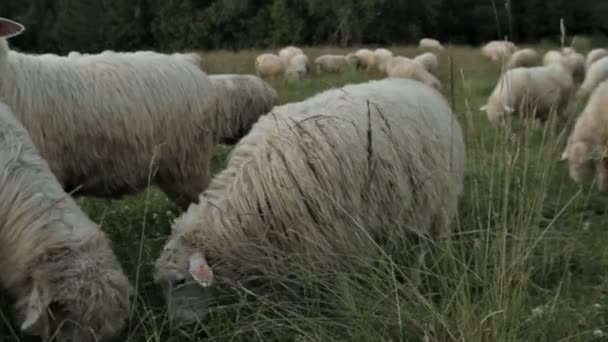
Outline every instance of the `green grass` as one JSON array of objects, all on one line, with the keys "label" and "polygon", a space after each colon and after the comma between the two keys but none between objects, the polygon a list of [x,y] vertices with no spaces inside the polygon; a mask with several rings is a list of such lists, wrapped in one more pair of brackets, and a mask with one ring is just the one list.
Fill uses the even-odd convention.
[{"label": "green grass", "polygon": [[[152,281],[152,265],[167,237],[175,210],[162,193],[153,189],[136,197],[113,201],[86,198],[78,200],[84,210],[110,234],[117,254],[137,287],[138,295],[126,341],[190,341],[205,337],[211,340],[352,341],[420,340],[426,334],[435,341],[590,341],[595,329],[608,330],[608,276],[608,246],[606,198],[596,192],[592,184],[578,186],[568,179],[566,167],[558,161],[563,146],[564,136],[573,122],[553,122],[536,131],[517,123],[510,132],[492,128],[479,110],[494,86],[501,68],[482,60],[477,49],[453,47],[441,58],[442,78],[447,97],[454,95],[453,105],[465,132],[467,148],[466,188],[454,226],[456,233],[452,240],[439,243],[435,248],[432,267],[424,288],[418,291],[395,280],[393,265],[403,263],[399,258],[380,260],[376,269],[352,282],[336,285],[331,293],[351,301],[344,307],[346,320],[324,316],[316,305],[317,297],[310,295],[307,315],[289,314],[289,307],[272,298],[257,308],[243,302],[221,310],[206,324],[180,332],[170,329],[159,290]],[[297,84],[275,79],[269,82],[278,90],[282,103],[301,100],[328,88],[380,78],[380,74],[350,71],[337,75],[310,75]],[[261,51],[226,52],[218,51],[206,53],[205,65],[209,73],[252,73],[254,57]],[[214,157],[214,172],[221,170],[230,147],[219,146]],[[0,321],[0,341],[20,341],[7,324]],[[305,49],[312,59],[320,53],[345,51],[331,48]],[[396,47],[393,52],[414,57],[417,49]],[[4,319],[10,317],[10,306],[4,305],[1,312]],[[570,108],[571,119],[578,115],[579,105]]]}]

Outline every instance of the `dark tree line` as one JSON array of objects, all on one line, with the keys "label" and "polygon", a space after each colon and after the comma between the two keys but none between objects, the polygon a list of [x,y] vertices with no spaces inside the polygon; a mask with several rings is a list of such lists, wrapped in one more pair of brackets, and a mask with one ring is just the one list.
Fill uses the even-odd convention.
[{"label": "dark tree line", "polygon": [[162,50],[201,49],[225,48],[229,49],[256,48],[288,44],[309,45],[398,44],[412,43],[425,36],[435,37],[445,42],[475,44],[507,35],[519,42],[535,42],[543,38],[558,40],[560,18],[564,19],[569,33],[592,36],[608,36],[608,0],[328,0],[9,0],[0,2],[0,12],[2,16],[17,20],[27,25],[27,33],[14,40],[13,45],[26,50],[65,53],[72,50],[84,52],[97,52],[105,49],[128,50],[152,48]]}]

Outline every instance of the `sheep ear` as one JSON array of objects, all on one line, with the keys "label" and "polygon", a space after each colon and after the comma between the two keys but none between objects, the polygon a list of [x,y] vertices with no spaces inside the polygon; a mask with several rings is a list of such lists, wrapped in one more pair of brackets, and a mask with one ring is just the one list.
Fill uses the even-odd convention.
[{"label": "sheep ear", "polygon": [[46,314],[50,301],[50,297],[47,291],[38,285],[34,284],[27,300],[27,307],[26,307],[24,319],[20,327],[23,332],[37,332],[33,335],[39,335],[48,328],[47,316]]},{"label": "sheep ear", "polygon": [[25,27],[21,24],[17,22],[4,18],[0,18],[0,38],[4,38],[5,39],[13,37],[18,35],[22,33],[25,29]]},{"label": "sheep ear", "polygon": [[208,264],[206,260],[201,253],[195,253],[190,257],[189,270],[191,276],[198,282],[200,286],[204,287],[208,287],[212,285],[213,279],[213,273],[212,269]]}]

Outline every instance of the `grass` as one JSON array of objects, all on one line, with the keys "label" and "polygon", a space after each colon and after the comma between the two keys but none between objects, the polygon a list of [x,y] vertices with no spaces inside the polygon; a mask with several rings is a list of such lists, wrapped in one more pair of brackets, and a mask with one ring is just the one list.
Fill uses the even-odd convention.
[{"label": "grass", "polygon": [[[492,90],[500,72],[499,67],[482,60],[477,49],[453,46],[448,52],[454,67],[450,73],[448,57],[441,56],[442,80],[446,90],[453,83],[453,104],[464,131],[467,147],[466,189],[453,225],[456,232],[453,240],[440,242],[434,250],[431,270],[421,291],[395,280],[394,265],[402,263],[398,255],[378,261],[375,269],[356,277],[351,274],[340,274],[346,281],[328,287],[329,294],[347,303],[341,318],[324,315],[316,292],[302,299],[307,315],[298,314],[278,298],[267,298],[252,305],[245,300],[219,310],[210,322],[181,332],[170,328],[159,291],[152,281],[152,265],[165,241],[176,211],[161,192],[152,189],[138,196],[112,201],[84,198],[78,200],[84,210],[110,234],[117,253],[139,292],[125,341],[191,341],[205,338],[215,341],[275,340],[280,341],[399,341],[428,339],[439,341],[586,341],[599,337],[598,329],[608,331],[608,276],[608,246],[606,198],[596,192],[592,183],[580,187],[569,180],[565,166],[558,161],[571,122],[553,122],[535,131],[519,123],[509,132],[491,127],[479,109]],[[309,76],[297,84],[275,79],[270,81],[277,90],[283,103],[301,100],[330,87],[380,78],[380,74],[348,71],[339,75]],[[261,51],[223,52],[206,53],[205,65],[209,73],[253,73],[253,59]],[[4,304],[0,324],[0,341],[26,341],[7,324],[11,307]],[[231,147],[219,146],[214,155],[213,172],[220,171]],[[329,52],[345,52],[334,48],[306,48],[310,57]],[[392,51],[409,57],[418,53],[415,48],[395,47]],[[573,119],[581,105],[570,108]]]}]

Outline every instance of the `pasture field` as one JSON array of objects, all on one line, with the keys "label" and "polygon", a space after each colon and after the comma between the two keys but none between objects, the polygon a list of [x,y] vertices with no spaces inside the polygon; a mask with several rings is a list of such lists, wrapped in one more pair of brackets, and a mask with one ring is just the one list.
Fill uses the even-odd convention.
[{"label": "pasture field", "polygon": [[[327,284],[328,297],[344,303],[335,318],[326,313],[321,297],[314,293],[301,296],[299,303],[284,303],[280,297],[266,296],[255,301],[245,300],[218,306],[208,322],[183,329],[171,329],[160,290],[152,281],[153,264],[169,233],[176,211],[160,191],[151,190],[139,196],[114,201],[86,198],[79,199],[80,206],[112,237],[115,249],[137,290],[132,317],[123,341],[173,342],[202,340],[217,341],[401,341],[475,341],[587,341],[608,336],[608,303],[608,228],[607,198],[596,191],[593,184],[576,185],[568,178],[566,166],[559,161],[566,137],[582,104],[573,104],[569,110],[570,120],[566,122],[553,121],[538,129],[518,122],[509,130],[492,128],[479,110],[492,90],[500,72],[500,66],[482,60],[477,48],[451,47],[440,58],[444,93],[452,102],[464,131],[467,148],[467,168],[464,195],[453,223],[455,233],[451,240],[439,242],[435,247],[429,273],[422,289],[416,290],[396,276],[395,265],[400,265],[399,255],[378,260],[376,268],[365,274],[345,274],[342,284]],[[327,88],[381,78],[380,74],[350,70],[340,75],[310,75],[296,84],[279,79],[270,81],[278,92],[282,103],[302,100]],[[262,51],[216,52],[205,53],[205,68],[210,73],[253,73],[253,60]],[[2,305],[0,325],[0,341],[29,341],[10,325],[10,305]],[[219,145],[214,156],[214,172],[221,170],[231,147]],[[354,49],[312,48],[304,50],[312,60],[319,54],[330,52],[347,53]],[[391,48],[397,55],[414,56],[421,51],[408,47]]]}]

